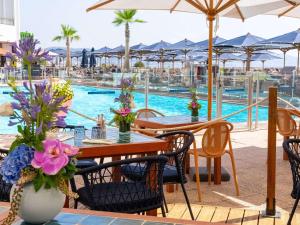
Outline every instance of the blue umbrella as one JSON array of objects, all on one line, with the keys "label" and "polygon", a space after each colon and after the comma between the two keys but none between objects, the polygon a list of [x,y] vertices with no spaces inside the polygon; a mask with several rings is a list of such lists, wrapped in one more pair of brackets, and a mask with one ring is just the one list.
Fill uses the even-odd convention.
[{"label": "blue umbrella", "polygon": [[96,60],[94,52],[95,51],[93,47],[91,50],[90,61],[90,68],[94,68],[96,65]]},{"label": "blue umbrella", "polygon": [[184,52],[192,50],[191,49],[191,45],[195,43],[187,39],[184,39],[184,40],[177,42],[168,46],[167,49],[172,50],[180,50]]},{"label": "blue umbrella", "polygon": [[[104,47],[103,47],[95,51],[94,53],[97,55],[99,54],[101,56],[104,56],[105,60],[105,64],[106,64],[106,60],[108,56],[108,54],[111,49],[112,48],[110,48],[106,46]],[[100,66],[101,64],[101,57],[100,58]]]},{"label": "blue umbrella", "polygon": [[243,51],[247,54],[247,58],[246,71],[250,71],[251,56],[256,49],[255,44],[264,40],[266,39],[250,34],[250,33],[245,34],[247,35],[240,36],[223,42],[216,45],[217,48],[222,49],[233,49]]},{"label": "blue umbrella", "polygon": [[125,47],[122,45],[120,45],[114,48],[109,51],[108,52],[108,53],[115,54],[122,54],[123,52],[123,55],[125,51]]},{"label": "blue umbrella", "polygon": [[[193,49],[200,50],[208,49],[208,46],[209,40],[203,40],[205,41],[201,41],[193,44],[189,47],[192,47]],[[213,38],[213,46],[215,46],[227,40],[218,36],[217,36]]]},{"label": "blue umbrella", "polygon": [[285,66],[285,60],[286,52],[291,49],[296,48],[298,51],[297,70],[298,72],[299,70],[299,63],[300,41],[300,29],[293,31],[285,34],[268,39],[261,42],[259,44],[267,46],[274,46],[281,50],[284,54],[284,68]]},{"label": "blue umbrella", "polygon": [[[263,69],[264,69],[264,65],[265,61],[280,59],[281,59],[281,58],[275,55],[270,52],[266,51],[262,52],[260,52],[256,53],[251,56],[251,61],[261,61],[263,65]],[[239,56],[242,60],[247,60],[247,55],[245,54],[243,54]]]},{"label": "blue umbrella", "polygon": [[164,51],[168,49],[168,48],[171,44],[167,42],[163,41],[162,41],[155,43],[144,48],[142,49],[145,50],[156,52]]},{"label": "blue umbrella", "polygon": [[139,44],[132,46],[130,49],[134,51],[141,51],[145,48],[148,47],[142,43],[139,43]]},{"label": "blue umbrella", "polygon": [[83,68],[87,68],[88,66],[88,60],[87,53],[86,49],[83,49],[82,52],[82,56],[81,67]]}]

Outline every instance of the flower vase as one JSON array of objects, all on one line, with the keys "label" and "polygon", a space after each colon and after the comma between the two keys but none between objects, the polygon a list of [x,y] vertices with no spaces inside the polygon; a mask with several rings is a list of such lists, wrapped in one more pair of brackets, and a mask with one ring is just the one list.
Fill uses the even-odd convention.
[{"label": "flower vase", "polygon": [[[36,192],[32,183],[29,183],[24,186],[21,199],[19,206],[19,210],[18,215],[21,218],[26,222],[32,224],[43,224],[55,218],[59,214],[62,209],[64,205],[65,199],[65,195],[59,190],[54,188],[46,189],[42,187],[39,191]],[[14,185],[11,190],[10,196],[12,202],[12,197],[16,186]]]},{"label": "flower vase", "polygon": [[130,128],[131,124],[127,122],[124,120],[125,121],[120,121],[119,126],[119,132],[121,133],[125,133],[130,131]]},{"label": "flower vase", "polygon": [[119,126],[119,142],[122,143],[129,143],[130,141],[130,128],[131,124],[125,121],[120,121]]},{"label": "flower vase", "polygon": [[199,116],[198,118],[199,114],[199,113],[198,109],[193,109],[191,112],[192,122],[196,122],[199,120]]}]

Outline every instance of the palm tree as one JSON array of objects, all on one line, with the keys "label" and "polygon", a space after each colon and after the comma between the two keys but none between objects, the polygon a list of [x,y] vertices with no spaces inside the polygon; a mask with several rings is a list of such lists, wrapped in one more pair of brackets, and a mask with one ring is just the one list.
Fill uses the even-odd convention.
[{"label": "palm tree", "polygon": [[66,54],[66,63],[67,73],[69,77],[69,72],[71,65],[71,57],[70,46],[72,41],[75,40],[79,40],[80,38],[81,37],[77,34],[77,30],[76,30],[72,27],[68,25],[63,25],[62,23],[61,28],[61,34],[53,38],[53,41],[58,41],[65,40],[66,42],[66,49],[67,47]]},{"label": "palm tree", "polygon": [[130,65],[129,62],[129,45],[130,33],[129,24],[134,23],[144,23],[145,21],[138,19],[136,19],[132,18],[136,15],[137,11],[135,10],[124,10],[120,11],[116,11],[115,14],[116,16],[113,22],[116,26],[121,26],[119,25],[125,24],[125,58],[123,67],[125,72],[128,72],[129,70]]}]

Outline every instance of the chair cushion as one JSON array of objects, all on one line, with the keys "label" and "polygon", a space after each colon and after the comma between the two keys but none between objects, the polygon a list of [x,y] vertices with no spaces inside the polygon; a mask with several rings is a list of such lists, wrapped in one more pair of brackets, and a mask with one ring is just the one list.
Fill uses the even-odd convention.
[{"label": "chair cushion", "polygon": [[94,184],[90,193],[89,188],[85,187],[78,189],[79,198],[78,201],[94,210],[109,211],[113,212],[136,213],[158,208],[162,206],[162,196],[158,195],[156,192],[149,190],[148,186],[140,182],[122,182],[118,183],[110,183]]},{"label": "chair cushion", "polygon": [[78,160],[76,166],[77,168],[82,169],[90,167],[96,166],[98,165],[96,161],[93,159],[81,159],[83,160]]},{"label": "chair cushion", "polygon": [[[145,167],[139,166],[137,167],[133,164],[129,164],[131,165],[125,165],[121,167],[121,170],[122,174],[129,178],[130,180],[137,181],[141,179],[144,173]],[[178,175],[176,166],[167,165],[164,167],[163,176],[163,183],[180,183],[180,179]],[[183,178],[184,183],[186,183],[186,179],[184,175]]]}]

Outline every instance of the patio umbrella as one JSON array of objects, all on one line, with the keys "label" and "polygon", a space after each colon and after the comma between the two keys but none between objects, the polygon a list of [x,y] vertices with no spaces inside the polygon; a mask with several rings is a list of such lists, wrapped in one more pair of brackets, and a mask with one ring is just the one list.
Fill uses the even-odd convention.
[{"label": "patio umbrella", "polygon": [[[253,61],[261,61],[262,63],[262,67],[264,70],[264,65],[265,61],[280,59],[281,59],[281,58],[271,53],[266,51],[267,52],[261,52],[255,53],[252,55],[250,60]],[[247,60],[247,55],[245,54],[243,54],[239,56],[241,59],[242,60]]]},{"label": "patio umbrella", "polygon": [[138,54],[140,56],[138,57],[141,62],[142,60],[143,54],[147,53],[149,51],[145,50],[144,49],[148,46],[142,43],[138,43],[140,44],[135,45],[130,48],[131,50],[132,51]]},{"label": "patio umbrella", "polygon": [[299,72],[300,60],[300,29],[293,31],[282,35],[271,38],[272,39],[265,40],[259,43],[259,44],[269,46],[267,45],[276,46],[272,48],[275,49],[277,45],[279,47],[277,48],[281,48],[285,51],[283,51],[284,55],[284,67],[285,65],[285,55],[288,50],[293,49],[297,49],[298,53],[297,60],[297,73]]},{"label": "patio umbrella", "polygon": [[82,51],[82,56],[81,67],[83,68],[87,68],[88,66],[88,62],[87,51],[88,50],[84,49]]},{"label": "patio umbrella", "polygon": [[[244,19],[260,14],[263,14],[278,9],[284,5],[289,5],[289,3],[284,0],[230,0],[187,0],[183,1],[179,0],[167,0],[163,1],[159,0],[138,0],[140,1],[132,0],[101,0],[86,10],[89,11],[97,9],[104,10],[136,9],[137,10],[167,10],[171,12],[177,11],[195,13],[202,13],[206,15],[209,23],[208,62],[208,119],[211,120],[212,110],[212,90],[213,86],[212,65],[213,33],[213,22],[218,15],[221,16]],[[283,4],[273,4],[279,2]]]},{"label": "patio umbrella", "polygon": [[[122,45],[120,45],[110,50],[108,53],[109,54],[112,56],[116,56],[119,62],[120,69],[121,67],[122,69],[122,58],[125,53],[125,47]],[[120,59],[121,61],[119,61]]]},{"label": "patio umbrella", "polygon": [[95,54],[100,56],[100,66],[101,64],[101,56],[104,56],[105,63],[106,65],[107,56],[108,58],[108,52],[112,49],[106,46],[103,47],[95,51]]},{"label": "patio umbrella", "polygon": [[[202,50],[207,49],[209,40],[208,39],[206,40],[195,43],[190,46],[191,47],[195,50],[197,51],[198,50]],[[227,40],[218,36],[215,37],[214,37],[212,41],[213,47]]]},{"label": "patio umbrella", "polygon": [[187,39],[185,39],[183,40],[178,42],[170,45],[168,48],[167,46],[168,50],[177,50],[181,51],[181,53],[185,56],[184,59],[185,64],[187,60],[187,55],[192,49],[191,45],[192,45],[195,43]]},{"label": "patio umbrella", "polygon": [[91,51],[90,60],[90,68],[94,68],[96,65],[96,60],[94,52],[95,51],[93,47],[92,47]]},{"label": "patio umbrella", "polygon": [[250,34],[250,33],[245,34],[247,35],[240,36],[223,42],[216,45],[217,48],[222,49],[220,48],[227,49],[233,49],[240,50],[246,53],[247,57],[246,71],[250,71],[250,68],[251,56],[256,49],[255,48],[255,44],[264,40],[266,39]]}]

